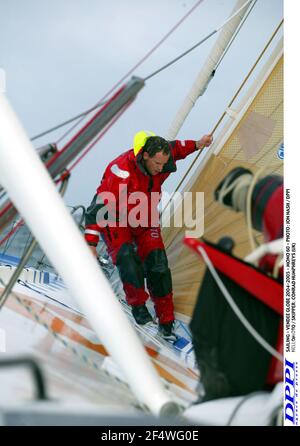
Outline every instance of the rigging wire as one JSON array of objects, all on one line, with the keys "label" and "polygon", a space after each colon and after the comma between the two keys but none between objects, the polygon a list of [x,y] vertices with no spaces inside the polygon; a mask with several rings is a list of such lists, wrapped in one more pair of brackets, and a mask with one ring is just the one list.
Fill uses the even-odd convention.
[{"label": "rigging wire", "polygon": [[[6,243],[3,249],[2,254],[3,255],[5,255],[10,245],[16,234],[16,232],[12,238],[11,240],[10,237],[6,238]],[[11,235],[13,235],[12,230],[13,232],[14,226],[16,222],[14,219],[10,228],[9,233],[11,233]]]},{"label": "rigging wire", "polygon": [[[180,20],[171,29],[145,56],[120,79],[104,97],[103,99],[109,95],[112,91],[138,67],[166,40],[197,7],[201,4],[203,0],[199,0]],[[68,124],[80,119],[77,123],[65,132],[56,142],[57,145],[62,140],[90,113],[106,103],[106,101],[100,100],[96,105],[74,117],[67,120],[39,134],[32,137],[31,142],[54,131]],[[243,9],[247,6],[248,3],[253,2],[253,0],[248,0],[245,4],[228,19],[218,28],[209,34],[195,45],[170,62],[146,77],[145,81],[154,76],[176,62],[203,43],[219,31]],[[225,52],[214,71],[215,72],[219,65],[235,38],[242,25],[252,10],[257,1],[255,0],[243,21],[241,23],[237,31],[231,40]]]},{"label": "rigging wire", "polygon": [[[22,256],[15,270],[9,279],[0,297],[0,311],[5,304],[19,276],[29,260],[33,254],[35,249],[38,245],[37,240],[32,235],[30,231],[29,232],[28,239],[24,248]],[[64,195],[68,185],[68,181],[69,177],[64,177],[64,178],[60,187],[59,193],[63,196]],[[31,236],[31,240],[29,244],[29,242]]]},{"label": "rigging wire", "polygon": [[30,138],[31,142],[42,137],[70,123],[71,123],[77,119],[87,116],[89,113],[95,110],[106,103],[108,101],[105,101],[101,102],[96,104],[96,105],[89,109],[77,115],[76,116],[65,121],[45,131]]},{"label": "rigging wire", "polygon": [[211,134],[215,133],[216,130],[219,126],[222,120],[223,120],[227,113],[227,109],[231,107],[238,95],[252,74],[254,70],[260,61],[272,42],[283,23],[283,19],[282,19],[262,51],[256,61],[238,89],[231,101],[228,105],[225,112],[223,113],[214,128]]},{"label": "rigging wire", "polygon": [[153,77],[167,68],[172,65],[179,60],[204,43],[204,42],[217,33],[229,22],[245,8],[249,3],[253,1],[254,0],[249,0],[240,8],[221,25],[213,31],[211,32],[201,40],[190,48],[169,62],[146,77],[145,76],[144,81],[146,81]]},{"label": "rigging wire", "polygon": [[[132,100],[126,104],[114,117],[111,121],[105,128],[94,140],[85,150],[75,161],[69,168],[68,171],[71,172],[82,160],[96,144],[105,134],[116,122],[121,116],[129,107],[132,104],[133,100]],[[61,177],[58,181],[59,182],[61,181]]]},{"label": "rigging wire", "polygon": [[12,235],[24,224],[24,221],[21,219],[9,232],[1,241],[0,239],[0,246],[7,240],[9,240]]},{"label": "rigging wire", "polygon": [[[94,107],[72,119],[71,123],[78,118],[79,120],[59,138],[56,142],[57,145],[60,142],[76,128],[83,120],[89,113],[101,105],[105,103],[105,99],[130,75],[157,50],[178,27],[189,17],[204,0],[198,0],[193,6],[157,43],[127,72],[123,75],[103,97],[96,103]],[[40,136],[37,134],[36,138]]]},{"label": "rigging wire", "polygon": [[167,68],[175,63],[188,54],[202,44],[211,37],[217,33],[217,30],[214,30],[206,36],[200,41],[192,47],[185,51],[185,52],[181,54],[171,61],[155,71],[143,79],[146,81],[155,76]]},{"label": "rigging wire", "polygon": [[[234,102],[240,92],[248,80],[258,64],[269,47],[283,23],[282,19],[267,43],[254,64],[237,91],[232,99],[226,108],[225,112],[221,116],[210,134],[213,135],[226,115],[228,110]],[[168,202],[162,212],[162,214],[169,205],[175,194],[180,188],[183,183],[189,174],[203,152],[201,149],[197,154],[187,170],[177,186],[175,190],[172,194]]]},{"label": "rigging wire", "polygon": [[[78,227],[81,229],[85,216],[86,210],[84,206],[82,205],[79,205],[75,206],[68,206],[66,207],[71,207],[71,211],[70,214],[73,215],[78,209],[82,209],[82,214],[79,222],[77,223],[74,218],[74,220]],[[39,270],[41,266],[44,266],[49,267],[53,269],[54,268],[50,265],[46,264],[44,260],[46,257],[45,253],[43,253],[41,258],[40,259],[39,261],[37,258],[35,269]]]},{"label": "rigging wire", "polygon": [[[120,79],[104,97],[105,98],[125,79],[151,55],[184,21],[204,0],[199,0],[188,12],[188,13],[184,15],[152,49]],[[74,117],[67,120],[31,138],[31,141],[33,141],[79,119],[81,119],[56,141],[56,145],[62,140],[90,113],[106,103],[106,101],[101,100],[96,105]],[[253,0],[248,0],[245,4],[228,19],[218,28],[209,34],[199,42],[170,62],[146,77],[145,81],[153,77],[179,60],[203,43],[219,31],[243,9],[247,6],[248,3],[253,2]],[[253,4],[229,44],[225,52],[214,71],[215,72],[220,63],[234,40],[240,28],[252,10],[257,1],[255,0]]]},{"label": "rigging wire", "polygon": [[253,1],[253,3],[249,8],[239,25],[231,39],[228,44],[225,50],[220,59],[215,67],[214,72],[215,73],[222,61],[226,55],[231,46],[236,38],[242,27],[246,21],[248,17],[252,11],[257,2],[257,0],[251,0]]}]

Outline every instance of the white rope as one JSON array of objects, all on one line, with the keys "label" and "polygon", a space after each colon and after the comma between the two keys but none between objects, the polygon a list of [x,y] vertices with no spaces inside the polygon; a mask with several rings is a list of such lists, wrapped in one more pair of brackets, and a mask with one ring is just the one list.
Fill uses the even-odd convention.
[{"label": "white rope", "polygon": [[[235,179],[228,187],[227,185],[231,180],[230,174],[225,180],[219,192],[218,197],[218,202],[227,208],[233,209],[236,211],[240,211],[244,209],[240,202],[240,190],[249,186],[251,182],[252,176],[249,172],[249,174],[244,174]],[[223,201],[228,193],[232,191],[234,189],[232,196],[232,203],[232,207],[231,206],[226,205]]]},{"label": "white rope", "polygon": [[222,281],[211,261],[203,247],[199,246],[197,248],[200,253],[223,295],[233,311],[249,333],[253,336],[260,345],[273,356],[281,362],[283,363],[283,356],[270,345],[255,329],[249,322],[243,314],[235,302],[225,286]]},{"label": "white rope", "polygon": [[280,238],[263,244],[261,245],[245,257],[244,260],[245,261],[249,263],[255,263],[264,255],[268,253],[273,254],[281,254],[283,251],[283,238]]},{"label": "white rope", "polygon": [[280,268],[283,266],[284,262],[283,253],[281,253],[277,258],[274,265],[272,276],[277,279],[278,277]]},{"label": "white rope", "polygon": [[249,0],[240,8],[231,16],[221,25],[220,26],[220,27],[215,30],[218,32],[220,30],[229,22],[245,8],[249,3],[253,1],[254,0]]},{"label": "white rope", "polygon": [[[228,186],[228,184],[231,180],[231,176],[228,175],[223,184],[218,194],[218,202],[225,207],[233,208],[236,211],[243,211],[245,208],[245,213],[249,240],[252,251],[254,251],[259,245],[254,237],[252,225],[252,219],[251,202],[254,188],[258,179],[265,170],[267,168],[262,167],[253,175],[245,173],[237,178]],[[224,202],[226,195],[232,191],[233,189],[232,198],[232,206],[227,206]],[[240,192],[247,187],[248,189],[246,199],[246,208],[243,204],[244,200],[244,196]]]}]

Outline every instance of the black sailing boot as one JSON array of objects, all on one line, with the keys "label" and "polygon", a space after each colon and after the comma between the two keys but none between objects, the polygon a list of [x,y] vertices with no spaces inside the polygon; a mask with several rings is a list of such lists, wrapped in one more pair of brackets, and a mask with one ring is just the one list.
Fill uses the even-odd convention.
[{"label": "black sailing boot", "polygon": [[137,306],[132,306],[131,308],[132,314],[137,324],[142,325],[144,325],[150,322],[153,322],[152,316],[150,314],[145,304]]},{"label": "black sailing boot", "polygon": [[162,324],[160,322],[159,327],[159,335],[163,338],[168,341],[176,341],[177,339],[177,337],[174,331],[173,332],[174,325],[174,321],[172,321]]}]

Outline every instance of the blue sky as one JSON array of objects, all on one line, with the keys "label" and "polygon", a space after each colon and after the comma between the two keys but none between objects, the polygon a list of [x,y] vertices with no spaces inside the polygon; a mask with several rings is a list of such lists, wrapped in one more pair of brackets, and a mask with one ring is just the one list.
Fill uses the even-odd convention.
[{"label": "blue sky", "polygon": [[[108,2],[100,0],[9,0],[0,0],[0,66],[6,70],[7,95],[30,137],[94,105],[138,60],[142,58],[193,5],[196,0],[112,0]],[[148,129],[164,137],[177,111],[194,81],[215,41],[215,36],[175,65],[148,81],[134,103],[120,119],[73,172],[65,199],[68,205],[89,204],[108,162],[132,146],[133,135],[137,130]],[[197,139],[211,130],[283,16],[282,0],[258,0],[251,14],[218,70],[205,95],[198,101],[178,135],[178,139]],[[144,77],[194,44],[225,21],[235,4],[235,0],[205,0],[184,23],[134,74]],[[166,183],[166,190],[172,191],[191,162],[191,157],[178,164],[178,172],[172,175]],[[62,130],[35,142],[36,146],[55,141],[62,135]]]}]

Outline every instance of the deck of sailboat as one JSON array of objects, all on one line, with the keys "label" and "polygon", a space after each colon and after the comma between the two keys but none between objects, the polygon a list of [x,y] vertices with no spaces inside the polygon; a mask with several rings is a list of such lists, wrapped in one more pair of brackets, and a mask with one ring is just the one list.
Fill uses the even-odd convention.
[{"label": "deck of sailboat", "polygon": [[[36,283],[19,280],[0,315],[0,325],[5,337],[6,358],[27,355],[33,355],[40,363],[45,373],[50,398],[66,402],[102,403],[117,410],[126,411],[139,405],[129,388],[123,375],[91,328],[87,320],[70,295],[61,279],[53,273],[48,273],[48,283],[38,283],[42,272],[36,270]],[[183,406],[197,399],[196,387],[199,379],[197,369],[191,358],[157,336],[155,326],[144,329],[135,325],[137,331],[155,367],[165,384]],[[32,398],[32,384],[29,379],[24,379],[24,372],[7,369],[1,371],[1,381],[4,391],[1,390],[1,403]],[[13,266],[12,259],[1,257],[1,264]],[[128,316],[133,324],[131,313],[127,311]],[[124,302],[124,312],[126,307]]]}]

